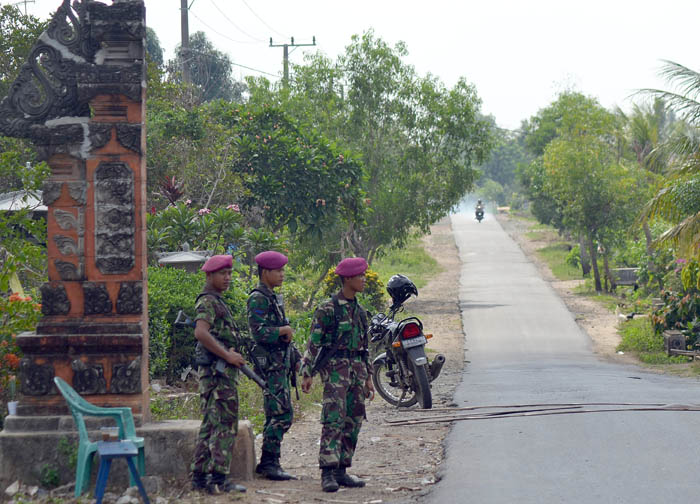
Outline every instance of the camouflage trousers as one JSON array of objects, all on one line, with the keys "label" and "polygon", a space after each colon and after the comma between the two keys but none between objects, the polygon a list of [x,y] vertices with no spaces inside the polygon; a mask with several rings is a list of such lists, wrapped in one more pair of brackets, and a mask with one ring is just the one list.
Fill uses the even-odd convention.
[{"label": "camouflage trousers", "polygon": [[266,379],[268,387],[268,391],[274,394],[278,398],[285,404],[281,405],[268,394],[264,394],[264,408],[266,419],[263,431],[263,435],[262,450],[276,455],[280,455],[282,438],[292,425],[293,419],[293,409],[291,399],[289,379],[286,370],[282,369],[266,373]]},{"label": "camouflage trousers", "polygon": [[191,467],[193,472],[209,473],[216,472],[229,475],[234,444],[238,426],[238,412],[237,371],[229,366],[225,373],[216,372],[209,367],[200,367],[200,378],[199,387],[201,407],[203,418],[195,448],[193,463]]},{"label": "camouflage trousers", "polygon": [[319,467],[351,467],[353,457],[362,423],[365,417],[365,399],[364,390],[365,382],[368,376],[365,364],[360,359],[342,358],[331,358],[329,362],[320,372],[324,385],[322,414],[321,415],[322,431],[320,444]]}]

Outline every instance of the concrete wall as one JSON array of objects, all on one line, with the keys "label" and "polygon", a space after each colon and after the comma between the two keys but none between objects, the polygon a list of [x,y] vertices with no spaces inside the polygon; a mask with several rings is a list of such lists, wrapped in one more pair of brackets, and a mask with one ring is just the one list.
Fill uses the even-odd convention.
[{"label": "concrete wall", "polygon": [[[5,430],[0,433],[0,494],[14,481],[19,480],[23,483],[42,486],[42,473],[56,472],[61,485],[75,481],[75,467],[70,465],[70,455],[77,453],[78,434],[74,431],[54,431],[16,432]],[[201,421],[193,420],[148,423],[137,429],[137,433],[145,438],[146,472],[147,476],[158,476],[168,480],[188,481],[196,439]],[[246,420],[239,423],[230,477],[235,481],[245,481],[253,478],[255,463],[254,436],[250,422]],[[113,489],[125,489],[128,485],[128,468],[120,459],[111,466],[109,484]],[[96,457],[93,463],[93,478],[91,490],[94,490],[98,461]],[[100,431],[90,431],[90,439],[98,440]]]}]

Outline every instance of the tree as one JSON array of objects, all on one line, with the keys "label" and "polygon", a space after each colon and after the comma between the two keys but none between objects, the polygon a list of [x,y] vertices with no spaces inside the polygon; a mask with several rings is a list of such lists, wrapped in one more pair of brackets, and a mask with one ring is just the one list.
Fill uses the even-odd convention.
[{"label": "tree", "polygon": [[153,62],[156,66],[161,67],[164,61],[163,58],[163,51],[158,37],[155,31],[152,28],[148,27],[146,29],[146,53],[151,62]]},{"label": "tree", "polygon": [[543,193],[552,200],[561,213],[561,227],[573,233],[584,236],[591,260],[594,275],[596,292],[602,290],[601,278],[597,263],[598,252],[602,251],[607,278],[610,277],[608,259],[613,247],[620,242],[621,235],[632,223],[641,203],[637,188],[642,172],[634,165],[626,166],[617,162],[614,140],[615,117],[592,99],[579,94],[568,94],[561,97],[557,105],[562,113],[558,120],[557,136],[546,145],[542,157],[542,168],[545,172]]},{"label": "tree", "polygon": [[674,224],[659,238],[659,242],[673,243],[678,249],[681,255],[690,258],[700,257],[700,171],[700,102],[697,98],[700,94],[700,73],[677,63],[666,61],[662,73],[673,86],[675,90],[671,91],[650,89],[645,92],[666,102],[670,108],[676,112],[682,120],[667,139],[658,149],[668,155],[669,170],[666,183],[648,203],[642,213],[642,220],[660,217]]},{"label": "tree", "polygon": [[48,25],[48,21],[42,21],[31,15],[23,15],[17,7],[10,5],[2,5],[0,9],[0,98],[7,95],[11,84],[18,74],[21,66],[26,60],[33,46]]},{"label": "tree", "polygon": [[482,163],[490,150],[490,125],[479,113],[480,103],[475,88],[462,79],[450,90],[432,75],[419,76],[413,67],[402,61],[408,54],[403,42],[392,48],[370,31],[354,37],[342,56],[335,62],[322,55],[308,57],[305,65],[293,66],[293,77],[287,89],[273,88],[263,79],[249,81],[252,103],[277,102],[301,121],[310,123],[322,133],[357,153],[365,169],[363,185],[369,207],[365,221],[353,221],[340,236],[341,248],[372,259],[383,247],[402,244],[413,231],[426,232],[430,225],[448,213],[473,186],[477,173],[474,167]]},{"label": "tree", "polygon": [[487,162],[479,166],[482,175],[478,182],[480,188],[487,188],[491,196],[483,195],[501,205],[505,205],[518,185],[517,173],[519,165],[526,165],[532,160],[532,156],[524,148],[521,135],[514,132],[498,128],[492,119],[492,124],[494,140],[494,145]]},{"label": "tree", "polygon": [[232,76],[232,65],[229,56],[215,48],[204,32],[199,31],[191,34],[187,53],[179,44],[176,48],[176,57],[168,63],[168,69],[172,80],[179,82],[181,78],[180,72],[184,63],[189,66],[193,86],[197,91],[199,103],[219,99],[238,102],[243,102],[243,95],[246,90],[245,84],[234,80]]}]

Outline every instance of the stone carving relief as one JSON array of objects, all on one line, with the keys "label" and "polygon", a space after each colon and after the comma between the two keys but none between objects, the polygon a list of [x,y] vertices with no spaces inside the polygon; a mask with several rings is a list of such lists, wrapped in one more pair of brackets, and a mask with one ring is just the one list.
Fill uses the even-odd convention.
[{"label": "stone carving relief", "polygon": [[64,235],[56,234],[53,237],[53,239],[56,244],[59,251],[62,255],[71,255],[78,254],[78,245],[73,238]]},{"label": "stone carving relief", "polygon": [[95,258],[97,267],[104,274],[121,274],[128,273],[133,267],[135,262],[134,219],[134,182],[132,170],[124,163],[105,163],[100,164],[95,172]]},{"label": "stone carving relief", "polygon": [[40,288],[42,303],[42,314],[47,316],[58,315],[65,315],[69,313],[71,308],[71,304],[66,292],[65,288],[62,284],[58,283],[55,284],[45,283]]},{"label": "stone carving relief", "polygon": [[127,364],[115,364],[113,367],[112,378],[110,386],[110,393],[121,394],[133,394],[141,392],[141,358],[137,357]]},{"label": "stone carving relief", "polygon": [[143,292],[142,282],[122,282],[118,294],[116,304],[116,311],[120,314],[141,314],[143,301],[142,290]]},{"label": "stone carving relief", "polygon": [[42,200],[44,205],[48,206],[54,203],[60,196],[63,184],[59,182],[51,182],[47,181],[43,183],[42,190]]},{"label": "stone carving relief", "polygon": [[84,314],[86,315],[107,314],[112,312],[112,308],[113,306],[107,290],[105,284],[92,282],[83,282],[82,286],[84,294]]},{"label": "stone carving relief", "polygon": [[[65,235],[53,235],[54,242],[56,243],[60,253],[66,256],[75,256],[77,260],[77,264],[59,259],[54,259],[54,264],[61,280],[71,281],[84,279],[85,270],[84,265],[84,207],[77,207],[77,217],[70,211],[59,209],[57,208],[52,211],[59,228],[65,231],[76,230],[78,235],[77,244],[74,239]],[[83,189],[79,189],[85,185],[79,182],[74,185],[73,194],[79,198]],[[69,192],[71,186],[69,183]]]},{"label": "stone carving relief", "polygon": [[64,210],[58,209],[54,209],[54,216],[58,225],[62,230],[79,229],[80,225],[79,226],[78,218],[71,212]]},{"label": "stone carving relief", "polygon": [[61,280],[66,281],[77,281],[82,279],[82,276],[79,270],[79,266],[69,262],[55,259],[54,264]]},{"label": "stone carving relief", "polygon": [[20,370],[21,390],[22,394],[29,396],[38,396],[56,393],[53,382],[54,374],[54,368],[50,365],[39,365],[27,358],[23,358],[20,362]]},{"label": "stone carving relief", "polygon": [[117,139],[120,144],[126,148],[131,150],[141,155],[141,127],[139,124],[135,125],[123,123],[119,123],[116,125]]},{"label": "stone carving relief", "polygon": [[101,364],[89,365],[78,359],[71,361],[71,367],[74,372],[72,383],[73,388],[80,394],[87,395],[102,394],[106,393],[106,381],[104,377],[103,367]]},{"label": "stone carving relief", "polygon": [[89,124],[89,138],[91,145],[93,149],[97,149],[102,147],[108,143],[111,138],[111,135],[113,124],[94,123]]},{"label": "stone carving relief", "polygon": [[77,182],[69,182],[67,183],[69,194],[74,201],[80,205],[85,205],[86,201],[87,183],[83,181]]}]

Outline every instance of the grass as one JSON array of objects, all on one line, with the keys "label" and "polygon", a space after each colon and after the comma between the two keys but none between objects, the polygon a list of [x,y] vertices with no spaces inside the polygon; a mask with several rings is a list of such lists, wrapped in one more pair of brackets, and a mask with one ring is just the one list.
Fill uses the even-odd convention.
[{"label": "grass", "polygon": [[629,352],[635,354],[641,362],[652,365],[681,364],[688,362],[688,358],[684,356],[668,356],[664,349],[664,344],[662,335],[658,334],[654,331],[648,318],[643,318],[629,321],[621,325],[618,331],[622,338],[621,342],[617,349],[619,351]]},{"label": "grass", "polygon": [[554,275],[560,280],[570,280],[581,279],[581,272],[579,268],[570,265],[566,263],[566,258],[569,253],[569,245],[564,242],[559,242],[539,249],[538,248],[537,253],[542,260],[547,264]]},{"label": "grass", "polygon": [[425,285],[435,275],[441,272],[442,268],[433,257],[426,252],[420,239],[414,237],[404,248],[391,250],[373,262],[372,267],[378,274],[381,281],[385,284],[392,275],[399,273],[408,276],[419,289]]}]

